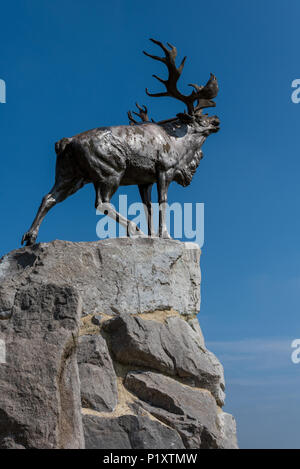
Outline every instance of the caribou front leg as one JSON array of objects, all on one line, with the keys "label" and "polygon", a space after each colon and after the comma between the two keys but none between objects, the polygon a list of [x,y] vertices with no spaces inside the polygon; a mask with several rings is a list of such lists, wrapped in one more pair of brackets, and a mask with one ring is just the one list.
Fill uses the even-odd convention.
[{"label": "caribou front leg", "polygon": [[137,236],[146,236],[135,223],[129,220],[118,212],[114,208],[113,204],[111,204],[110,199],[115,191],[117,187],[106,187],[100,184],[94,183],[96,193],[96,197],[95,206],[97,210],[110,217],[114,220],[119,223],[127,229],[127,234],[132,237]]},{"label": "caribou front leg", "polygon": [[167,230],[166,221],[167,198],[167,195],[169,184],[166,173],[161,171],[158,175],[157,186],[158,193],[159,209],[159,231],[158,236],[164,238],[171,239],[171,237]]},{"label": "caribou front leg", "polygon": [[133,237],[138,236],[142,236],[146,237],[146,236],[135,223],[129,220],[116,211],[113,205],[109,202],[101,202],[96,208],[105,215],[107,215],[114,220],[119,223],[127,229],[127,232],[129,236]]}]

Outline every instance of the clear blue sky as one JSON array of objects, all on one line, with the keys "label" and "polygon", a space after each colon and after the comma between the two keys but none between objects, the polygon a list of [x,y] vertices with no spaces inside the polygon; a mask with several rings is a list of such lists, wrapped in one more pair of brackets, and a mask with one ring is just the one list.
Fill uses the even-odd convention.
[{"label": "clear blue sky", "polygon": [[[182,106],[168,99],[152,99],[145,96],[144,87],[159,89],[151,74],[162,72],[161,66],[142,55],[141,50],[154,50],[147,38],[153,37],[174,43],[181,54],[189,56],[182,78],[182,90],[189,82],[205,83],[211,70],[217,75],[221,87],[216,110],[222,122],[222,131],[208,139],[203,149],[205,154],[192,184],[186,189],[174,184],[170,190],[170,201],[205,202],[205,240],[201,262],[203,277],[201,311],[199,317],[207,342],[223,361],[226,373],[228,398],[226,409],[236,415],[240,447],[300,447],[298,432],[300,412],[300,365],[290,363],[290,341],[300,336],[300,219],[299,215],[300,179],[299,131],[300,106],[291,102],[291,81],[300,77],[299,46],[300,4],[298,0],[226,0],[180,2],[176,0],[143,2],[134,0],[108,2],[69,0],[24,0],[1,3],[0,60],[0,78],[7,82],[7,104],[0,104],[0,128],[1,176],[0,197],[2,226],[0,255],[19,247],[21,235],[29,226],[42,197],[52,186],[55,164],[54,141],[97,126],[127,123],[126,113],[137,100],[148,105],[155,120],[166,118],[182,110]],[[96,221],[93,187],[87,186],[48,214],[41,228],[39,241],[49,241],[57,238],[78,241],[96,240]],[[127,190],[131,200],[137,199],[137,188]]]}]

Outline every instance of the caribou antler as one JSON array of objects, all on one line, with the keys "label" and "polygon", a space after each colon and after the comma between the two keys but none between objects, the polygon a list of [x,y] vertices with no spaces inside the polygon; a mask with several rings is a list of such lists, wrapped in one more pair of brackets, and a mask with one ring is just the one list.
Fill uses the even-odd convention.
[{"label": "caribou antler", "polygon": [[[138,113],[134,111],[133,110],[133,114],[134,114],[140,118],[142,122],[149,122],[148,111],[147,107],[144,105],[140,106],[136,101],[136,106],[140,112]],[[127,111],[129,112],[127,114],[130,121],[130,125],[133,125],[141,123],[137,121],[133,118],[131,111]]]},{"label": "caribou antler", "polygon": [[[144,105],[140,106],[136,101],[136,106],[140,112],[138,113],[134,111],[132,111],[133,113],[141,119],[141,122],[136,121],[133,117],[131,111],[129,111],[127,113],[130,123],[130,125],[134,125],[139,124],[142,122],[150,122],[148,115],[148,110],[146,106]],[[156,122],[152,119],[151,120],[152,122]]]},{"label": "caribou antler", "polygon": [[139,122],[135,120],[132,116],[132,115],[131,111],[128,111],[127,113],[129,121],[130,121],[129,123],[130,125],[134,125],[139,124]]},{"label": "caribou antler", "polygon": [[[163,96],[173,97],[181,101],[186,104],[189,114],[192,115],[206,107],[212,107],[216,105],[211,99],[216,97],[218,92],[218,85],[216,77],[212,74],[206,85],[201,87],[195,84],[190,84],[194,89],[190,95],[184,95],[177,89],[177,83],[181,75],[185,62],[186,58],[185,56],[178,67],[176,66],[177,48],[168,43],[167,44],[170,50],[161,42],[153,39],[149,39],[155,44],[161,47],[165,54],[165,57],[159,57],[143,51],[143,53],[147,56],[163,63],[167,66],[169,74],[167,79],[165,80],[155,75],[152,76],[165,85],[167,91],[158,93],[149,93],[148,89],[146,88],[147,95],[153,97],[165,97]],[[194,107],[194,102],[197,101],[196,107]]]}]

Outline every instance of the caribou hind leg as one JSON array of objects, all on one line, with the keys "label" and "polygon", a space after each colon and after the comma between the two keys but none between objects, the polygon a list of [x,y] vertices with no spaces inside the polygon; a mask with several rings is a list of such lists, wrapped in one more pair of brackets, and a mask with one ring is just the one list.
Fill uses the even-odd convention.
[{"label": "caribou hind leg", "polygon": [[83,179],[74,181],[74,180],[66,182],[60,183],[59,185],[55,184],[51,190],[43,199],[36,216],[28,232],[23,235],[21,243],[23,245],[25,242],[27,247],[34,244],[38,235],[39,229],[42,222],[48,212],[52,207],[58,203],[63,201],[70,195],[74,193],[84,185]]}]

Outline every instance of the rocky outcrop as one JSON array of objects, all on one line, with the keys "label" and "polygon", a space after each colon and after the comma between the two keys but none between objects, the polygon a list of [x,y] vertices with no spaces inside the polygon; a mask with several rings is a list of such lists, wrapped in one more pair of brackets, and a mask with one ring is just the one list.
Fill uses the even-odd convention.
[{"label": "rocky outcrop", "polygon": [[54,283],[58,285],[68,283],[76,288],[82,298],[84,311],[90,313],[103,311],[109,314],[140,313],[174,308],[182,314],[191,315],[198,314],[200,307],[200,276],[199,263],[200,251],[195,244],[155,238],[150,239],[146,238],[120,238],[88,243],[76,243],[61,241],[56,241],[23,248],[5,255],[0,265],[0,294],[1,298],[0,311],[5,312],[11,309],[16,290],[21,286],[26,285],[30,282],[39,283]]},{"label": "rocky outcrop", "polygon": [[176,449],[237,448],[235,422],[233,417],[223,411],[225,385],[222,365],[206,347],[196,315],[200,307],[200,250],[195,246],[171,240],[128,238],[89,243],[73,243],[60,241],[23,248],[4,257],[0,263],[0,339],[6,348],[6,363],[0,363],[0,448],[83,448],[114,449]]},{"label": "rocky outcrop", "polygon": [[0,364],[0,448],[29,448],[33,449],[84,448],[82,422],[80,412],[80,386],[76,356],[76,338],[78,334],[80,317],[82,309],[80,298],[76,290],[69,286],[64,287],[53,284],[33,285],[19,289],[15,298],[11,317],[8,321],[0,320],[0,336],[6,348],[6,363]]},{"label": "rocky outcrop", "polygon": [[103,324],[103,330],[109,334],[109,342],[113,355],[118,362],[131,365],[138,365],[145,368],[151,368],[171,376],[176,376],[183,379],[192,386],[202,387],[211,391],[220,406],[224,405],[224,379],[223,368],[216,358],[201,345],[201,340],[196,332],[190,327],[186,321],[177,316],[167,317],[164,323],[142,319],[136,316],[127,316],[123,315],[110,320]]},{"label": "rocky outcrop", "polygon": [[78,357],[79,372],[81,387],[82,406],[98,411],[112,411],[116,407],[118,398],[117,393],[117,387],[116,376],[112,360],[108,351],[106,342],[101,335],[85,335],[79,338]]},{"label": "rocky outcrop", "polygon": [[151,372],[131,372],[126,375],[125,384],[126,388],[135,394],[140,400],[140,405],[144,407],[147,411],[172,428],[176,429],[181,437],[186,448],[217,448],[218,433],[216,417],[217,413],[217,408],[216,401],[210,393],[202,389],[196,389],[185,386],[173,379]]},{"label": "rocky outcrop", "polygon": [[110,417],[106,418],[93,415],[85,415],[83,419],[85,431],[86,445],[86,449],[181,449],[185,448],[181,439],[177,432],[157,420],[151,419],[147,416],[130,414],[132,415],[124,415],[117,417]]}]

